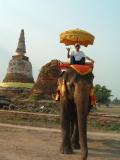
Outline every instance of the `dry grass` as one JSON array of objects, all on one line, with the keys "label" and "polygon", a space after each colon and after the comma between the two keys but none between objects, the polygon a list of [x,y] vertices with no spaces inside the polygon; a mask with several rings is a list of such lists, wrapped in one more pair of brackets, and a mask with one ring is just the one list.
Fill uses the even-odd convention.
[{"label": "dry grass", "polygon": [[120,116],[120,106],[108,106],[110,107],[104,106],[100,106],[102,107],[97,107],[97,112],[106,114],[111,115],[116,115]]}]

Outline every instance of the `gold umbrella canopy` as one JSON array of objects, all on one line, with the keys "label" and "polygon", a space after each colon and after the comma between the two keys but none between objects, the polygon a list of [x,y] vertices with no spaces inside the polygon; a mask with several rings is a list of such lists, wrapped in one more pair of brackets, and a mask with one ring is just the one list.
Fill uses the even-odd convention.
[{"label": "gold umbrella canopy", "polygon": [[80,43],[79,44],[84,46],[87,47],[88,45],[92,45],[94,41],[95,37],[91,34],[90,33],[80,29],[76,29],[72,30],[69,30],[61,33],[60,36],[60,43],[64,43],[66,45],[75,45],[76,43]]}]

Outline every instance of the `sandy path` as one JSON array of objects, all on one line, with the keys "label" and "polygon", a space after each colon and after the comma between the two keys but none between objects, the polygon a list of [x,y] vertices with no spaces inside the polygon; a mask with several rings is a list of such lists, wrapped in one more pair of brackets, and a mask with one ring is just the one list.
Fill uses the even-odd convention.
[{"label": "sandy path", "polygon": [[[76,151],[76,149],[74,155],[61,155],[59,152],[59,148],[61,139],[60,135],[60,131],[56,129],[50,129],[34,127],[23,126],[19,126],[7,124],[0,124],[0,160],[79,160],[80,158],[80,151]],[[115,134],[105,133],[107,134],[101,133],[94,133],[90,132],[88,133],[89,141],[89,156],[88,160],[119,160],[120,158],[120,136],[119,134]]]}]

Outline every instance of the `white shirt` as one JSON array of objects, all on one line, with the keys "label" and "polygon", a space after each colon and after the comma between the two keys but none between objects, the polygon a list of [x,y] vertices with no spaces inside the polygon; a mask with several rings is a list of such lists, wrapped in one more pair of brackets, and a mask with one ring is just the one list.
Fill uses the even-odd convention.
[{"label": "white shirt", "polygon": [[87,57],[86,56],[83,51],[78,51],[80,52],[74,51],[72,51],[71,54],[71,56],[74,56],[76,61],[80,61],[83,57]]}]

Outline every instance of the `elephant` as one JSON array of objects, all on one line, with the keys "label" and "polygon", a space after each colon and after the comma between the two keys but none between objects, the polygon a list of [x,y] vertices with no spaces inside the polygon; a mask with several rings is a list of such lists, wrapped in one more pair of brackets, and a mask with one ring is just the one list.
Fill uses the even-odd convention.
[{"label": "elephant", "polygon": [[89,73],[85,75],[81,75],[76,71],[72,68],[69,68],[58,80],[59,86],[61,86],[60,93],[61,91],[60,99],[61,121],[62,139],[62,143],[60,148],[60,152],[63,154],[72,154],[73,152],[73,148],[76,149],[81,149],[81,160],[87,160],[88,153],[87,138],[87,117],[90,110],[90,92],[93,86],[93,80],[94,76],[92,72],[92,71]]}]

